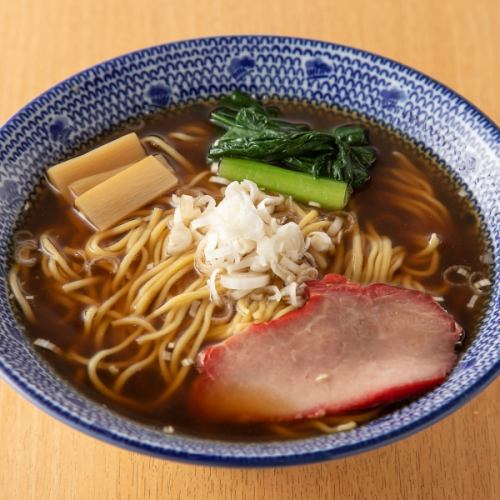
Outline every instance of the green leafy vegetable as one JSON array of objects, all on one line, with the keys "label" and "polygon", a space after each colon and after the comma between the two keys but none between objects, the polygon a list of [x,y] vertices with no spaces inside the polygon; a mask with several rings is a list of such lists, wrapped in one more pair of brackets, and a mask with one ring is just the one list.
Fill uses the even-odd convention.
[{"label": "green leafy vegetable", "polygon": [[225,134],[211,145],[208,158],[212,161],[227,157],[249,159],[275,163],[287,168],[307,173],[315,177],[324,177],[347,183],[354,187],[360,187],[369,180],[368,169],[375,160],[375,153],[369,146],[365,130],[359,125],[343,126],[324,131],[311,130],[307,125],[288,122],[281,119],[277,108],[265,106],[245,93],[235,91],[221,100],[222,107],[212,112],[210,119],[216,125],[226,130]]},{"label": "green leafy vegetable", "polygon": [[330,210],[338,210],[344,207],[349,197],[350,189],[346,183],[324,178],[315,178],[306,173],[292,171],[272,165],[260,162],[235,158],[223,158],[220,163],[218,174],[230,180],[240,181],[246,179],[253,181],[261,188],[291,196],[295,199],[304,203],[315,202],[322,208]]}]

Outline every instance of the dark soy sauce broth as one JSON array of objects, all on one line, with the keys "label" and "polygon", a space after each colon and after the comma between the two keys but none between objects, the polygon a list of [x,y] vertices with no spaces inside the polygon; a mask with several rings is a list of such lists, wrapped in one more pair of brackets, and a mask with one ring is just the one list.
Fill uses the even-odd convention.
[{"label": "dark soy sauce broth", "polygon": [[[458,264],[468,266],[488,277],[489,269],[480,259],[487,249],[476,214],[469,201],[459,194],[459,190],[444,170],[420,153],[408,142],[371,123],[364,123],[369,131],[371,144],[377,149],[378,159],[371,171],[370,185],[351,196],[361,227],[369,220],[379,233],[390,237],[394,243],[415,250],[409,237],[413,230],[430,233],[436,229],[431,216],[424,222],[426,227],[415,227],[415,222],[394,212],[384,196],[380,196],[379,185],[395,168],[405,170],[394,159],[392,152],[396,150],[406,155],[424,174],[435,190],[437,197],[448,209],[453,223],[437,231],[442,242],[441,259],[437,277],[449,266]],[[183,404],[195,369],[174,398],[163,407],[152,412],[132,410],[102,396],[89,382],[84,367],[78,366],[47,350],[40,349],[41,353],[59,374],[91,398],[123,415],[146,424],[162,427],[172,425],[178,433],[228,440],[265,440],[278,438],[259,425],[215,425],[201,422],[189,415]],[[82,335],[81,311],[71,320],[64,319],[52,296],[46,290],[46,281],[38,265],[26,276],[22,276],[24,289],[35,298],[31,302],[38,321],[34,324],[26,324],[26,331],[32,339],[41,338],[49,340],[64,350],[75,348],[83,356],[93,355],[93,347],[89,338]],[[211,138],[201,144],[177,141],[174,146],[199,170],[207,168],[206,155],[210,144],[218,134],[207,121],[213,105],[195,104],[187,107],[164,111],[147,118],[144,122],[123,127],[106,138],[106,142],[135,129],[140,137],[153,133],[163,136],[178,129],[181,125],[194,124],[205,127]],[[92,232],[65,202],[43,185],[20,229],[26,229],[38,236],[47,231],[60,246],[82,246]],[[488,297],[481,297],[472,310],[465,307],[471,295],[467,288],[453,287],[446,293],[444,305],[466,331],[465,348],[473,338],[488,302]],[[278,102],[286,118],[294,121],[307,123],[316,128],[326,128],[344,123],[365,122],[362,118],[349,116],[330,109],[316,107],[306,104]],[[161,378],[156,369],[147,369],[127,382],[123,394],[139,402],[149,400],[161,388]],[[106,380],[104,371],[101,379]]]}]

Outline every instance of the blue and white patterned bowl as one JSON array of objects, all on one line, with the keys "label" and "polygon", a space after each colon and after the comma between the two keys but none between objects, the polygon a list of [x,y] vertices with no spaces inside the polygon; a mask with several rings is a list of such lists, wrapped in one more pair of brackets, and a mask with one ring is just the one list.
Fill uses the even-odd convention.
[{"label": "blue and white patterned bowl", "polygon": [[[498,128],[470,103],[435,81],[405,66],[366,52],[323,42],[281,37],[237,36],[186,41],[149,48],[103,63],[66,80],[34,100],[10,120],[0,131],[0,367],[5,379],[36,404],[56,417],[91,435],[126,448],[162,457],[206,464],[241,466],[264,466],[313,462],[352,454],[386,444],[423,428],[455,410],[494,379],[499,369],[499,287],[496,279],[499,263],[500,134]],[[117,125],[174,104],[218,97],[236,87],[259,95],[284,96],[321,103],[360,113],[410,138],[446,166],[472,199],[480,214],[495,261],[492,299],[478,335],[446,382],[420,399],[382,418],[349,432],[289,442],[252,443],[227,443],[166,434],[124,418],[89,400],[56,375],[36,353],[26,338],[13,313],[6,280],[6,267],[11,237],[20,213],[46,167],[68,157],[84,144]]]}]

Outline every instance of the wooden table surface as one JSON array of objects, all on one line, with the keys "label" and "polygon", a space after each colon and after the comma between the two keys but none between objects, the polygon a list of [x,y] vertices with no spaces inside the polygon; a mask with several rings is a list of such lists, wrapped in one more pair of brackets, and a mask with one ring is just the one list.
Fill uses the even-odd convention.
[{"label": "wooden table surface", "polygon": [[[354,45],[400,61],[437,78],[470,100],[496,121],[500,122],[499,76],[500,10],[495,0],[356,1],[338,2],[331,0],[163,0],[0,0],[0,55],[1,67],[0,124],[41,92],[66,77],[100,61],[153,44],[207,35],[249,33],[295,35]],[[131,453],[100,442],[59,423],[20,397],[6,384],[0,381],[0,500],[113,499],[294,499],[499,499],[499,381],[452,416],[406,440],[359,456],[314,466],[261,470],[229,470],[173,463]]]}]

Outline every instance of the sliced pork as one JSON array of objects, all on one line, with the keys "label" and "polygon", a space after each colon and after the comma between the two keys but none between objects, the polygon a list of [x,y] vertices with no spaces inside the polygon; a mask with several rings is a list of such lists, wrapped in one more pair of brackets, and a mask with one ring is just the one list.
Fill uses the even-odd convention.
[{"label": "sliced pork", "polygon": [[343,277],[328,274],[322,281],[308,282],[309,299],[303,307],[271,322],[255,325],[221,343],[204,349],[198,357],[197,368],[201,373],[192,385],[189,400],[190,410],[194,415],[217,422],[251,422],[286,421],[354,411],[420,394],[442,382],[456,363],[455,346],[462,336],[462,328],[430,296],[420,292],[382,284],[361,285],[350,283]]}]

